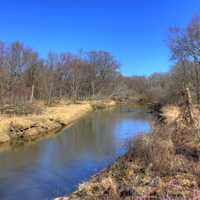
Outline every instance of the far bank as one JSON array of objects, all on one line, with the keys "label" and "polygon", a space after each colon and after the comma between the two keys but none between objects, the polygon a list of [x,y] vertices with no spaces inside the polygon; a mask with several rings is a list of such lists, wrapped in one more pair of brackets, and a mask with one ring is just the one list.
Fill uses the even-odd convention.
[{"label": "far bank", "polygon": [[[42,111],[38,114],[34,113],[35,114],[18,115],[10,114],[12,115],[6,114],[0,114],[0,146],[12,144],[16,142],[22,142],[31,141],[47,135],[51,133],[55,133],[59,132],[62,128],[70,126],[77,120],[89,113],[97,109],[103,109],[115,106],[117,104],[111,100],[103,100],[101,101],[81,101],[75,104],[73,103],[64,101],[52,106],[46,106],[40,103],[39,107],[40,106]],[[35,105],[37,108],[39,103],[38,102]]]}]

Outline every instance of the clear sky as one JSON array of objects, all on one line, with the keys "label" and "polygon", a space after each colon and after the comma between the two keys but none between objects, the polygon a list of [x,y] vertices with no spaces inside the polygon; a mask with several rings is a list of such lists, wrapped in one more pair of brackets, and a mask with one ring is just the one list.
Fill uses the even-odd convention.
[{"label": "clear sky", "polygon": [[80,49],[89,50],[105,50],[111,52],[121,62],[121,72],[125,75],[148,75],[154,72],[164,72],[168,70],[171,64],[169,61],[169,53],[166,43],[166,37],[169,26],[176,25],[183,26],[187,24],[193,15],[200,14],[200,0],[0,0],[0,40],[4,41],[9,43],[16,40],[20,40],[27,46],[32,48],[40,53],[41,57],[46,57],[49,50],[57,52],[69,52],[77,53]]}]

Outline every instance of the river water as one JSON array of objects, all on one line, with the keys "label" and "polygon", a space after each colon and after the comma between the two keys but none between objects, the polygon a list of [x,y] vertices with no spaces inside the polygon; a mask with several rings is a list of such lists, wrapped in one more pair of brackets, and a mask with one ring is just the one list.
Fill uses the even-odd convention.
[{"label": "river water", "polygon": [[148,132],[151,130],[150,119],[144,110],[136,108],[122,107],[111,111],[101,111],[90,114],[87,117],[83,118],[70,128],[64,130],[56,136],[30,144],[22,145],[4,152],[0,153],[0,200],[48,200],[60,196],[68,194],[76,189],[77,185],[83,181],[87,180],[92,176],[113,162],[118,157],[127,152],[127,144],[130,139],[141,132]]}]

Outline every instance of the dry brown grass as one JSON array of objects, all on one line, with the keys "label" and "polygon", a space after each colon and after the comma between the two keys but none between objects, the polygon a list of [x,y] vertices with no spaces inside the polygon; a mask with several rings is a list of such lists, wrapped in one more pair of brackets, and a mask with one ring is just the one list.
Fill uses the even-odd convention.
[{"label": "dry brown grass", "polygon": [[[147,135],[143,134],[133,139],[130,143],[129,152],[114,164],[93,178],[88,182],[82,184],[77,190],[68,197],[64,198],[57,198],[60,200],[80,200],[84,199],[97,200],[107,199],[112,200],[120,200],[124,199],[129,200],[147,200],[151,199],[162,200],[196,200],[200,199],[200,141],[197,135],[198,127],[194,126],[189,127],[183,122],[180,113],[176,107],[168,107],[164,113],[169,119],[167,124],[162,126],[156,127],[152,134]],[[194,111],[195,119],[198,120],[198,115],[199,111],[195,106]]]},{"label": "dry brown grass", "polygon": [[130,149],[133,159],[139,160],[143,165],[144,167],[154,171],[157,174],[161,175],[170,173],[172,167],[175,154],[175,151],[174,146],[171,140],[165,140],[156,136],[152,134],[153,135],[141,135],[134,139],[131,145],[132,146]]},{"label": "dry brown grass", "polygon": [[[50,106],[45,106],[44,102],[36,102],[36,111],[38,107],[42,108],[42,113],[35,112],[33,107],[31,107],[31,113],[18,115],[14,114],[0,114],[0,144],[8,142],[17,137],[29,139],[34,139],[40,136],[48,133],[54,131],[58,131],[64,126],[68,126],[72,125],[75,121],[87,113],[93,111],[93,104],[98,103],[96,102],[86,101],[82,101],[74,104],[70,101],[61,100],[55,104]],[[106,100],[108,101],[98,102],[103,104],[105,108],[111,107],[115,105],[115,101]]]},{"label": "dry brown grass", "polygon": [[116,105],[116,102],[112,100],[106,100],[104,101],[92,101],[90,102],[93,109],[94,110],[102,110],[103,109],[112,107]]},{"label": "dry brown grass", "polygon": [[42,113],[43,109],[43,107],[38,103],[26,103],[26,104],[10,105],[5,105],[1,107],[0,108],[0,114],[2,114],[10,116],[16,115],[17,116],[25,115],[36,114],[38,115]]},{"label": "dry brown grass", "polygon": [[166,119],[166,121],[168,124],[172,123],[179,117],[180,113],[180,108],[178,106],[174,106],[170,105],[168,106],[166,106],[162,108],[163,115]]},{"label": "dry brown grass", "polygon": [[89,103],[88,102],[84,102],[80,104],[58,104],[57,106],[51,107],[43,107],[43,111],[40,115],[36,114],[22,115],[21,116],[15,115],[1,115],[0,118],[0,143],[2,143],[9,142],[11,138],[10,137],[10,133],[11,123],[13,127],[20,127],[21,131],[22,130],[28,129],[26,131],[26,135],[29,136],[36,136],[44,133],[47,132],[61,128],[61,125],[65,125],[67,126],[88,112],[90,112],[92,109]]},{"label": "dry brown grass", "polygon": [[154,172],[159,175],[173,174],[179,171],[185,172],[188,171],[193,174],[200,174],[200,167],[198,167],[200,160],[200,125],[200,112],[198,106],[194,106],[193,109],[195,124],[188,126],[184,121],[181,114],[180,109],[174,106],[169,106],[163,109],[164,116],[167,118],[167,123],[163,126],[159,126],[155,128],[153,133],[148,135],[141,135],[133,140],[130,148],[132,153],[133,158],[140,161],[146,168],[150,168]]}]

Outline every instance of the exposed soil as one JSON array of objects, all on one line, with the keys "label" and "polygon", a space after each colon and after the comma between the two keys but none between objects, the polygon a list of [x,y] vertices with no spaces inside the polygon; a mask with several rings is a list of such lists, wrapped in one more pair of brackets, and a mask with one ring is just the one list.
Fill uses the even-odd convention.
[{"label": "exposed soil", "polygon": [[53,106],[49,107],[43,105],[41,113],[37,114],[16,115],[0,114],[0,145],[11,143],[15,143],[18,141],[26,141],[33,140],[53,132],[56,133],[64,127],[70,126],[77,120],[83,116],[90,112],[95,108],[99,107],[104,108],[110,107],[115,105],[115,102],[111,101],[95,101],[91,102],[86,101],[80,102],[76,104],[72,104],[68,102],[63,102]]}]

